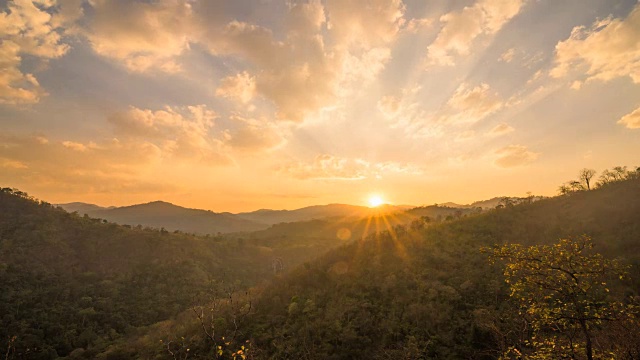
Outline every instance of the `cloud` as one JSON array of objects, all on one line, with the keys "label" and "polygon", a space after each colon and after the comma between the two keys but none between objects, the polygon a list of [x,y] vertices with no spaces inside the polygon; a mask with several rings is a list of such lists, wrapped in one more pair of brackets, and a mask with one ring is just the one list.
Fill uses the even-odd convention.
[{"label": "cloud", "polygon": [[539,157],[539,153],[532,152],[528,150],[525,146],[519,145],[509,145],[495,151],[494,154],[497,156],[494,162],[497,167],[507,168],[525,165],[534,161]]},{"label": "cloud", "polygon": [[393,162],[372,163],[362,159],[343,158],[327,154],[317,155],[311,162],[292,162],[280,166],[276,169],[280,173],[301,180],[326,180],[345,181],[363,180],[369,178],[381,178],[386,175],[401,174],[412,174],[414,175],[422,173],[421,169],[412,165]]},{"label": "cloud", "polygon": [[364,52],[357,56],[350,54],[345,54],[342,66],[342,74],[339,81],[342,86],[338,86],[342,90],[342,94],[349,94],[349,91],[344,91],[344,89],[352,88],[354,84],[360,84],[359,89],[362,89],[362,85],[367,84],[376,79],[378,75],[384,68],[386,64],[391,58],[391,53],[390,49],[383,47],[373,48]]},{"label": "cloud", "polygon": [[432,19],[426,18],[414,18],[409,21],[402,27],[402,31],[407,33],[414,34],[431,27],[433,23]]},{"label": "cloud", "polygon": [[254,97],[256,90],[256,82],[254,77],[245,71],[233,76],[229,76],[221,80],[221,84],[216,91],[216,96],[227,98],[232,98],[244,104],[249,103]]},{"label": "cloud", "polygon": [[139,192],[152,192],[161,187],[166,190],[172,186],[142,180],[141,175],[151,166],[161,161],[161,150],[153,144],[146,142],[109,140],[98,143],[85,143],[70,141],[42,141],[43,137],[0,135],[0,166],[4,169],[0,174],[0,181],[10,181],[16,185],[53,191],[58,194],[65,192],[79,194],[97,192],[114,192],[134,189]]},{"label": "cloud", "polygon": [[482,35],[492,35],[496,33],[509,21],[519,13],[525,0],[478,0],[471,6],[466,6],[462,10],[448,13],[440,17],[440,21],[443,25],[434,42],[428,46],[428,59],[431,64],[440,65],[455,65],[454,57],[468,55],[475,39]]},{"label": "cloud", "polygon": [[491,136],[501,136],[514,131],[515,129],[509,125],[505,123],[502,123],[497,125],[488,132],[487,134]]},{"label": "cloud", "polygon": [[188,48],[190,40],[194,33],[192,26],[190,1],[184,0],[162,0],[150,2],[99,0],[94,0],[90,2],[93,8],[93,17],[88,28],[83,31],[95,52],[102,56],[116,60],[125,65],[128,70],[136,72],[142,72],[150,70],[159,70],[171,73],[181,71],[181,66],[175,59]]},{"label": "cloud", "polygon": [[87,150],[87,146],[81,143],[69,141],[63,141],[62,144],[65,148],[71,149],[73,150],[82,152]]},{"label": "cloud", "polygon": [[507,50],[500,56],[499,60],[503,62],[509,63],[510,62],[514,59],[516,51],[515,48],[511,48]]},{"label": "cloud", "polygon": [[216,115],[213,111],[209,110],[203,105],[176,108],[166,107],[161,110],[140,109],[135,107],[131,107],[125,111],[114,114],[107,119],[114,127],[115,134],[119,137],[123,137],[127,139],[138,139],[152,143],[161,149],[165,156],[173,156],[214,165],[221,164],[227,164],[231,161],[224,153],[221,141],[210,134]]},{"label": "cloud", "polygon": [[23,56],[28,55],[45,61],[63,56],[70,47],[62,42],[62,31],[54,25],[57,21],[55,1],[34,1],[20,0],[7,2],[7,12],[0,12],[0,69],[0,104],[30,104],[39,102],[42,97],[47,95],[46,91],[41,87],[35,75],[23,69]]},{"label": "cloud", "polygon": [[623,125],[627,128],[632,129],[639,129],[640,127],[640,107],[639,107],[632,112],[622,117],[617,123],[621,125]]},{"label": "cloud", "polygon": [[377,108],[388,118],[392,118],[396,116],[400,113],[402,107],[401,99],[395,96],[388,95],[383,97],[379,100],[377,104]]},{"label": "cloud", "polygon": [[421,106],[420,102],[416,97],[421,88],[420,86],[413,86],[402,89],[401,95],[387,95],[382,97],[377,104],[378,109],[389,123],[392,128],[398,128],[402,129],[407,137],[416,138],[421,138],[436,137],[442,135],[441,125],[435,122],[427,121],[430,117]]},{"label": "cloud", "polygon": [[197,22],[200,33],[198,39],[213,56],[235,56],[245,64],[246,68],[240,77],[224,79],[218,93],[221,97],[241,92],[247,100],[252,88],[254,94],[260,95],[276,105],[276,117],[281,120],[300,122],[308,115],[320,109],[335,100],[341,57],[327,50],[322,35],[322,27],[325,22],[324,9],[320,1],[305,4],[290,4],[284,17],[285,31],[285,39],[278,40],[270,29],[243,21],[231,20],[224,25],[220,25],[221,20],[211,22],[201,16],[215,10],[208,8],[215,4],[202,5],[204,13],[198,15]]},{"label": "cloud", "polygon": [[442,118],[445,122],[452,123],[475,123],[485,118],[502,108],[504,104],[497,94],[491,90],[488,84],[485,83],[472,87],[467,83],[462,83],[456,90],[447,103],[451,111]]},{"label": "cloud", "polygon": [[28,166],[22,162],[8,159],[4,158],[0,158],[0,168],[11,169],[28,169]]},{"label": "cloud", "polygon": [[464,142],[472,139],[475,138],[476,134],[474,130],[467,130],[457,134],[454,139],[455,142]]},{"label": "cloud", "polygon": [[573,29],[569,38],[556,44],[555,61],[555,66],[550,72],[551,76],[557,78],[567,76],[576,69],[584,69],[588,80],[595,80],[608,81],[618,77],[630,77],[634,83],[640,83],[640,4],[637,4],[625,20],[610,17],[596,22],[589,28],[580,26]]},{"label": "cloud", "polygon": [[245,151],[264,151],[282,145],[285,141],[283,131],[272,123],[264,119],[261,120],[242,117],[235,115],[230,117],[234,124],[223,132],[224,144],[233,148]]},{"label": "cloud", "polygon": [[403,17],[406,8],[401,0],[368,0],[364,2],[360,0],[329,0],[325,3],[328,14],[328,27],[336,43],[340,46],[353,46],[368,49],[386,44],[394,40],[404,22]]},{"label": "cloud", "polygon": [[233,2],[177,0],[164,0],[144,2],[95,0],[91,2],[93,10],[83,32],[97,54],[118,61],[131,71],[142,72],[156,71],[173,72],[183,71],[181,56],[195,46],[218,58],[233,58],[236,75],[224,76],[215,92],[216,96],[236,100],[245,105],[254,106],[253,101],[257,96],[274,103],[276,119],[301,123],[307,118],[337,104],[344,97],[361,88],[363,84],[375,80],[391,57],[391,50],[386,46],[393,41],[403,25],[404,4],[399,0],[369,0],[365,6],[358,0],[287,2],[280,17],[282,26],[273,30],[259,23],[252,22],[252,17],[238,15]]}]

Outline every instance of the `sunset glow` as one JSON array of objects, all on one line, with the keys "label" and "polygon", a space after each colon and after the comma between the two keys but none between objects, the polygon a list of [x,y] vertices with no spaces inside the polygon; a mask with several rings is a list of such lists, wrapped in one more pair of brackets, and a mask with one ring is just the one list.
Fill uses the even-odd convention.
[{"label": "sunset glow", "polygon": [[0,61],[4,66],[0,86],[0,186],[15,187],[54,203],[81,201],[110,207],[162,200],[185,206],[220,211],[248,211],[261,208],[288,209],[326,203],[362,203],[361,189],[383,188],[394,203],[420,205],[447,202],[468,203],[497,196],[554,195],[559,184],[584,167],[600,170],[618,165],[637,165],[640,146],[640,4],[634,0],[511,0],[417,1],[413,0],[225,1],[181,0],[133,1],[8,1],[0,2],[0,23],[9,24],[0,34]]},{"label": "sunset glow", "polygon": [[372,195],[368,200],[369,207],[373,207],[371,208],[377,207],[385,203],[384,202],[384,201],[380,196],[376,195]]}]

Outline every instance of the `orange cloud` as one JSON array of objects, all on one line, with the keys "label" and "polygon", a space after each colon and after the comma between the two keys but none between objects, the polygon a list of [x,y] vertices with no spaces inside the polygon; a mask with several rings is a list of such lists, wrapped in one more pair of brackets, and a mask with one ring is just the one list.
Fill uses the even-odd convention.
[{"label": "orange cloud", "polygon": [[488,132],[487,134],[491,136],[501,136],[514,131],[515,129],[511,126],[505,123],[502,123],[497,125]]},{"label": "orange cloud", "polygon": [[61,30],[54,25],[59,22],[55,8],[55,2],[35,1],[9,1],[7,5],[8,12],[0,12],[0,69],[0,104],[27,104],[39,102],[42,97],[47,95],[46,91],[42,88],[34,75],[22,69],[24,55],[33,56],[40,59],[47,60],[61,57],[69,50],[69,46],[62,42]]},{"label": "orange cloud", "polygon": [[632,112],[622,117],[617,123],[623,125],[627,128],[632,129],[639,129],[640,127],[640,108],[637,108]]},{"label": "orange cloud", "polygon": [[[151,166],[159,161],[161,152],[155,145],[144,142],[124,142],[113,140],[100,143],[84,143],[68,141],[58,142],[49,141],[44,142],[41,137],[0,135],[0,142],[5,146],[0,146],[0,166],[4,168],[0,175],[0,181],[30,188],[45,189],[49,191],[83,194],[95,192],[113,192],[123,189],[130,189],[135,187],[136,191],[154,191],[160,184],[143,180],[142,174]],[[151,187],[145,190],[146,185]],[[166,188],[171,186],[160,186]]]},{"label": "orange cloud", "polygon": [[216,114],[203,105],[180,108],[166,107],[162,110],[153,110],[131,107],[126,111],[117,113],[109,117],[108,121],[113,124],[116,135],[135,140],[138,139],[155,144],[167,156],[175,156],[186,159],[203,162],[212,165],[227,164],[232,161],[224,152],[222,141],[209,134],[213,127]]},{"label": "orange cloud", "polygon": [[407,174],[412,174],[414,175],[422,173],[421,169],[412,165],[392,162],[372,163],[362,159],[344,158],[326,154],[316,156],[311,162],[292,162],[278,167],[277,171],[282,174],[301,180],[319,180],[346,181],[363,180],[369,178],[380,178],[386,175]]},{"label": "orange cloud", "polygon": [[216,91],[216,96],[236,99],[242,103],[245,104],[249,103],[254,97],[256,90],[256,85],[255,78],[245,71],[233,76],[229,76],[221,80],[221,84]]},{"label": "orange cloud", "polygon": [[494,113],[503,107],[504,103],[495,92],[492,91],[488,84],[484,83],[473,87],[466,83],[462,83],[456,90],[452,97],[448,100],[447,104],[454,112],[441,118],[446,122],[453,123],[475,123]]},{"label": "orange cloud", "polygon": [[640,83],[640,4],[636,5],[626,19],[614,19],[610,17],[596,22],[589,28],[580,26],[573,29],[569,38],[556,44],[555,66],[550,72],[551,76],[557,78],[566,76],[575,69],[586,69],[587,80],[597,80],[608,81],[618,77],[630,77],[634,83]]},{"label": "orange cloud", "polygon": [[194,32],[192,27],[190,2],[185,0],[163,0],[151,2],[96,0],[91,1],[94,14],[89,26],[84,32],[95,52],[102,56],[116,60],[122,63],[131,71],[140,72],[157,69],[167,72],[179,72],[181,67],[175,58],[186,50]]},{"label": "orange cloud", "polygon": [[454,65],[455,55],[468,55],[475,39],[482,35],[492,35],[496,33],[509,21],[519,13],[524,4],[524,0],[478,0],[471,6],[466,6],[462,10],[448,13],[440,17],[440,22],[444,24],[434,42],[428,46],[428,59],[430,64],[441,65]]},{"label": "orange cloud", "polygon": [[507,168],[525,165],[534,161],[538,158],[540,154],[528,150],[525,146],[519,145],[509,145],[495,151],[494,154],[497,156],[494,162],[496,165],[503,168]]}]

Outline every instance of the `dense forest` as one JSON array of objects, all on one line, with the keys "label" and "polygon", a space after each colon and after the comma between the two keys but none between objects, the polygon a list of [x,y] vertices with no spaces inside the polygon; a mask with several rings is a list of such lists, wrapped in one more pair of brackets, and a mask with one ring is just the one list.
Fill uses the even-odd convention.
[{"label": "dense forest", "polygon": [[[636,172],[625,170],[625,177],[603,177],[598,185],[578,180],[584,186],[560,187],[561,197],[506,199],[494,210],[429,207],[412,209],[402,213],[359,219],[336,218],[275,225],[259,232],[210,237],[139,227],[123,226],[67,212],[6,187],[0,194],[0,313],[2,317],[0,340],[7,359],[99,358],[104,359],[270,358],[277,359],[442,359],[557,358],[640,358],[640,327],[637,309],[640,291],[640,181]],[[551,323],[543,305],[559,299],[521,286],[527,263],[522,261],[537,255],[546,255],[541,262],[578,269],[576,279],[601,269],[595,285],[581,292],[580,304],[596,314],[584,320],[588,344],[573,321]],[[558,353],[544,352],[551,344]],[[537,314],[522,309],[541,309]]]}]

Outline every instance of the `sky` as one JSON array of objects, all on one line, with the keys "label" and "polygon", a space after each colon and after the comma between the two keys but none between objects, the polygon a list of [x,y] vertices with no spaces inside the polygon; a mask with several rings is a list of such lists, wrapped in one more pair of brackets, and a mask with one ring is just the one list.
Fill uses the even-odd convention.
[{"label": "sky", "polygon": [[318,204],[341,203],[364,205],[375,195],[392,204],[427,205],[446,202],[468,203],[497,196],[554,195],[561,183],[576,178],[580,168],[604,169],[619,165],[640,166],[640,4],[632,0],[214,0],[0,0],[0,186],[17,188],[50,203],[81,201],[110,207],[161,200],[188,207],[235,212],[264,208],[289,209]]}]

